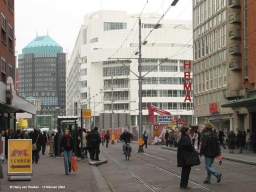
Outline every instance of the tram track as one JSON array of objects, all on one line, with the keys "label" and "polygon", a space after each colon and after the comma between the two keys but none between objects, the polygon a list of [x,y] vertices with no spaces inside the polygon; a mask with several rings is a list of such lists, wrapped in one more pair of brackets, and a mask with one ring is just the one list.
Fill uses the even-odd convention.
[{"label": "tram track", "polygon": [[[159,190],[140,177],[140,176],[136,174],[130,169],[115,158],[110,155],[104,151],[104,155],[105,155],[119,166],[135,178],[143,184],[150,190],[154,192],[159,192]],[[180,179],[181,177],[177,174],[176,173],[159,166],[156,165],[146,160],[141,158],[134,155],[131,157],[134,158],[138,160],[146,163],[161,171],[171,175],[175,177]],[[189,180],[189,183],[197,187],[206,191],[213,192],[218,192],[216,191],[208,188],[202,185],[197,183],[197,182]],[[114,148],[119,151],[122,152],[120,149],[112,146],[110,147]]]}]

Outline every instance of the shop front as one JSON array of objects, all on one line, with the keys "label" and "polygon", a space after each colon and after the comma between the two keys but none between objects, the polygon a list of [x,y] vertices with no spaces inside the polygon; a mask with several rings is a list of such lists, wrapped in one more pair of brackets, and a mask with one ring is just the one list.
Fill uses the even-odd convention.
[{"label": "shop front", "polygon": [[36,113],[36,106],[32,105],[32,104],[21,97],[19,96],[14,88],[13,81],[11,77],[8,77],[7,82],[6,84],[0,81],[0,130],[2,130],[11,129],[16,130],[16,114],[19,113],[25,113],[25,112],[33,115],[33,117]]}]

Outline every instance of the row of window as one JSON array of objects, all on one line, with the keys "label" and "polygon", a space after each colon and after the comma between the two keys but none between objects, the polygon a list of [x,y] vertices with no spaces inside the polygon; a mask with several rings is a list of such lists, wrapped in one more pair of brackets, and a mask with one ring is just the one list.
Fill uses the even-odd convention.
[{"label": "row of window", "polygon": [[[113,88],[128,88],[129,86],[129,80],[127,79],[116,79],[114,80],[113,81]],[[104,80],[104,89],[107,89],[112,88],[112,80]]]},{"label": "row of window", "polygon": [[210,93],[209,93],[202,95],[198,96],[194,96],[194,104],[196,105],[200,105],[207,104],[213,102],[222,101],[226,99],[226,90],[219,90],[221,91]]},{"label": "row of window", "polygon": [[[123,104],[113,104],[113,110],[129,110],[129,104],[125,103]],[[112,110],[112,105],[110,104],[104,104],[104,110]]]},{"label": "row of window", "polygon": [[[194,9],[194,25],[195,27],[200,24],[207,20],[209,18],[217,12],[221,10],[222,8],[226,7],[226,0],[209,0],[205,1],[202,1],[202,3]],[[195,3],[195,1],[199,1],[198,0],[194,0],[195,5],[199,2]]]},{"label": "row of window", "polygon": [[194,89],[195,93],[199,93],[214,89],[220,88],[226,86],[227,84],[227,77],[226,70],[227,72],[226,66],[227,68],[226,63],[214,68],[208,70],[196,75],[194,75]]},{"label": "row of window", "polygon": [[[103,68],[103,77],[119,76],[128,76],[130,73],[129,69],[128,69],[122,66],[117,66],[119,67]],[[129,66],[127,67],[129,68]]]},{"label": "row of window", "polygon": [[142,97],[184,97],[186,95],[186,91],[182,90],[142,90]]},{"label": "row of window", "polygon": [[195,73],[199,72],[198,71],[206,69],[211,67],[215,65],[217,65],[223,62],[226,62],[227,57],[226,52],[226,50],[222,50],[224,51],[218,52],[217,53],[210,56],[201,61],[194,64]]},{"label": "row of window", "polygon": [[33,54],[37,52],[39,53],[44,52],[42,53],[46,52],[50,52],[50,53],[54,52],[59,53],[60,51],[61,50],[56,50],[52,49],[54,50],[49,49],[51,50],[45,49],[35,49],[31,50],[23,50],[22,53],[25,54]]},{"label": "row of window", "polygon": [[154,106],[158,108],[164,109],[167,110],[192,110],[193,108],[193,103],[189,102],[162,102],[160,103],[142,103],[142,109],[145,110],[149,107],[148,106],[152,104]]},{"label": "row of window", "polygon": [[[54,97],[56,96],[56,92],[40,92],[42,93],[38,92],[29,92],[25,93],[21,92],[21,89],[19,89],[19,92],[21,96],[25,97],[32,96],[36,97],[40,96],[49,97]],[[61,96],[65,98],[66,94],[65,92],[58,92],[58,95]]]},{"label": "row of window", "polygon": [[194,56],[195,60],[199,59],[206,56],[211,53],[226,46],[226,25],[222,25],[214,31],[195,41],[194,44]]},{"label": "row of window", "polygon": [[127,29],[127,23],[110,22],[104,22],[104,31],[115,30]]},{"label": "row of window", "polygon": [[[184,78],[182,77],[145,77],[147,78],[143,78],[142,83],[142,84],[147,85],[145,84],[150,85],[167,84],[171,85],[174,84],[183,84],[184,80]],[[192,82],[192,77],[191,80]]]},{"label": "row of window", "polygon": [[[11,24],[8,23],[8,33],[7,33],[6,19],[5,15],[2,12],[1,15],[1,37],[2,43],[3,41],[6,45],[7,44],[7,40],[8,39],[8,44],[8,46],[9,50],[13,51],[13,29],[11,25]],[[8,38],[7,38],[7,34],[9,35],[8,36]]]},{"label": "row of window", "polygon": [[[125,91],[121,92],[113,92],[113,98],[114,102],[116,100],[129,100],[129,93],[128,91]],[[104,99],[105,101],[109,101],[112,100],[112,92],[105,92],[104,95]]]}]

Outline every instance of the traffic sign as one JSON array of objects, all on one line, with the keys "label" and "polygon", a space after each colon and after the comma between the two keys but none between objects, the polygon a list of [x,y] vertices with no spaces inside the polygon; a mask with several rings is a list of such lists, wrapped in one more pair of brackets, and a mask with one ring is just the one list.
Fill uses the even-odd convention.
[{"label": "traffic sign", "polygon": [[84,109],[83,112],[83,118],[88,120],[91,119],[91,109]]},{"label": "traffic sign", "polygon": [[30,139],[9,139],[8,142],[8,175],[26,175],[31,174],[32,176],[32,140]]},{"label": "traffic sign", "polygon": [[173,116],[167,115],[165,116],[158,116],[158,123],[171,123],[173,119]]}]

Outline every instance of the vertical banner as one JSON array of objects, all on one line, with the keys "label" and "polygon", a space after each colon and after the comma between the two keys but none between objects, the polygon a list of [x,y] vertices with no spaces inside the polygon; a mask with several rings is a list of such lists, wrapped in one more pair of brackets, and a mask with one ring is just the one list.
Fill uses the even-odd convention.
[{"label": "vertical banner", "polygon": [[32,176],[32,140],[30,139],[9,139],[8,142],[8,175],[27,175],[31,174]]},{"label": "vertical banner", "polygon": [[5,137],[2,136],[2,140],[1,141],[2,147],[0,155],[1,162],[2,161],[6,160],[5,159]]}]

